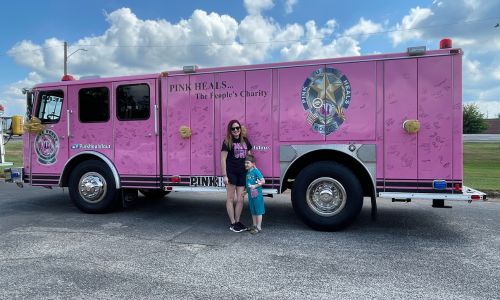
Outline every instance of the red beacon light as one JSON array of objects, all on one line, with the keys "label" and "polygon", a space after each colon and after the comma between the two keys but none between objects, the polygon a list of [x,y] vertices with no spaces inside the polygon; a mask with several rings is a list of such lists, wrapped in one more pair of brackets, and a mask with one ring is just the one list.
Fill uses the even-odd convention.
[{"label": "red beacon light", "polygon": [[440,41],[440,49],[445,49],[452,48],[452,40],[448,38],[445,38]]},{"label": "red beacon light", "polygon": [[61,81],[73,81],[76,79],[71,75],[63,75],[63,78],[62,76]]}]

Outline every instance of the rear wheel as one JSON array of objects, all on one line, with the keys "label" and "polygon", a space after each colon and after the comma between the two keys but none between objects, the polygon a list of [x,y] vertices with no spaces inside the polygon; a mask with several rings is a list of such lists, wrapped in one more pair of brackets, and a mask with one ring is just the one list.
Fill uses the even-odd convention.
[{"label": "rear wheel", "polygon": [[343,165],[332,161],[319,161],[308,166],[300,172],[295,181],[292,192],[292,203],[295,211],[307,225],[317,230],[321,230],[330,231],[340,229],[351,223],[359,213],[363,204],[363,194],[362,187],[359,181],[352,171]]},{"label": "rear wheel", "polygon": [[81,210],[88,213],[103,213],[108,212],[115,208],[118,203],[119,196],[113,176],[107,165],[100,161],[94,160],[90,160],[82,162],[72,172],[69,179],[69,193],[72,200],[77,207]]}]

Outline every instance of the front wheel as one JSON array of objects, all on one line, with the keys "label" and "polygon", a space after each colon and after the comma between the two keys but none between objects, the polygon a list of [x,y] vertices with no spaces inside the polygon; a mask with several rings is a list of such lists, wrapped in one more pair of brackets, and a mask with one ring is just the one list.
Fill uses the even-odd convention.
[{"label": "front wheel", "polygon": [[116,188],[115,181],[111,172],[107,166],[100,161],[94,160],[89,160],[83,162],[76,167],[71,174],[69,180],[69,193],[72,200],[77,207],[81,210],[88,213],[104,213],[110,211],[115,208],[119,201],[119,194]]},{"label": "front wheel", "polygon": [[295,211],[304,222],[311,227],[317,230],[333,231],[344,227],[352,222],[360,212],[363,204],[363,194],[362,187],[359,181],[352,171],[343,165],[332,161],[318,161],[304,168],[298,175],[295,181],[292,191],[292,204]]}]

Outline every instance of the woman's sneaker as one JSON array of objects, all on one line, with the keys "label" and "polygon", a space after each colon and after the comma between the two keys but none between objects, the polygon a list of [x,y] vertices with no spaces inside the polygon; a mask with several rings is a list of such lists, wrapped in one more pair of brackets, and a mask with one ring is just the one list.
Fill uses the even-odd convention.
[{"label": "woman's sneaker", "polygon": [[243,224],[244,223],[238,222],[236,223],[241,230],[240,232],[242,231],[246,231],[250,229]]},{"label": "woman's sneaker", "polygon": [[230,226],[230,230],[234,232],[242,232],[248,230],[248,228],[240,222],[236,222]]}]

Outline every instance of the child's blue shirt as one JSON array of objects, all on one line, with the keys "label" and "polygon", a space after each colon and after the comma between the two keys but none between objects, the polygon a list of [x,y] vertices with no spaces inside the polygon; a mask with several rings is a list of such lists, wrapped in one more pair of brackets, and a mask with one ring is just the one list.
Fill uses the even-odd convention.
[{"label": "child's blue shirt", "polygon": [[[246,180],[246,187],[249,197],[251,197],[251,188],[248,186],[257,184],[257,179],[263,179],[263,176],[261,172],[255,167],[253,167],[253,168],[247,171]],[[256,188],[258,192],[258,197],[263,197],[262,194],[262,188],[263,187],[259,186]]]}]

